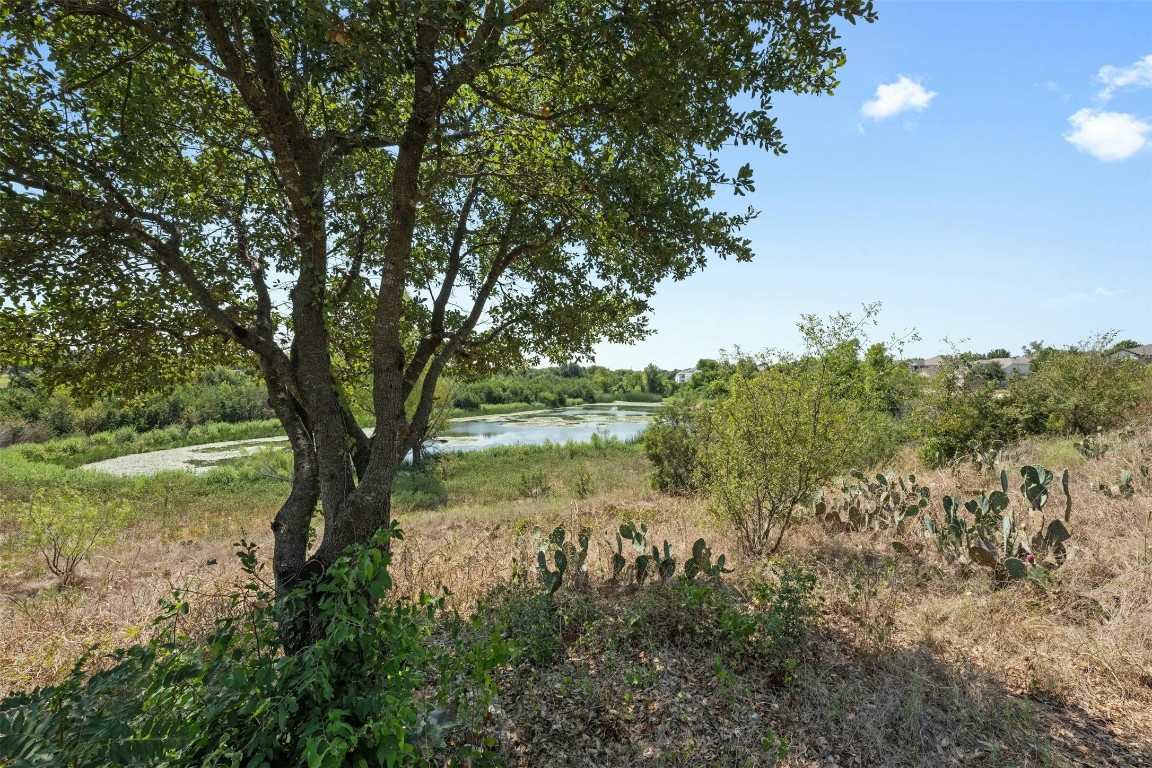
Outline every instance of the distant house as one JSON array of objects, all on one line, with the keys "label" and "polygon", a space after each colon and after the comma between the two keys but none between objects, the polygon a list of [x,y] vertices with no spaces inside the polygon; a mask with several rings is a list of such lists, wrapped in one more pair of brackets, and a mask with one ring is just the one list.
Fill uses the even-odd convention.
[{"label": "distant house", "polygon": [[1126,349],[1117,350],[1112,353],[1112,357],[1120,359],[1129,359],[1141,362],[1152,362],[1152,343]]},{"label": "distant house", "polygon": [[689,381],[697,372],[697,368],[689,368],[676,371],[674,375],[675,382],[678,384],[683,384]]},{"label": "distant house", "polygon": [[908,361],[909,368],[914,372],[927,377],[934,376],[939,370],[943,363],[948,360],[948,356],[942,355],[937,355],[926,359],[922,358],[912,359]]},{"label": "distant house", "polygon": [[1030,374],[1031,358],[1025,355],[1016,357],[994,358],[976,361],[976,364],[994,364],[1001,368],[1008,377],[1014,373],[1025,375]]},{"label": "distant house", "polygon": [[[974,365],[985,365],[989,364],[999,366],[1008,377],[1014,373],[1026,375],[1030,374],[1031,360],[1030,356],[1019,356],[1017,357],[994,358],[974,361]],[[938,373],[943,364],[950,359],[948,355],[937,355],[926,359],[922,358],[908,360],[908,365],[911,370],[924,376],[930,377]]]}]

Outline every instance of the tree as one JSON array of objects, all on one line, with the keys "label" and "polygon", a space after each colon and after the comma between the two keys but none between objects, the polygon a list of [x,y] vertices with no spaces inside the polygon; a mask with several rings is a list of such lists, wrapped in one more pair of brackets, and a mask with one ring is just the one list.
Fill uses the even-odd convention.
[{"label": "tree", "polygon": [[[1,12],[0,222],[0,354],[88,392],[147,391],[224,359],[243,358],[258,368],[293,451],[293,487],[275,519],[274,573],[279,590],[324,571],[350,544],[365,542],[390,521],[390,492],[401,459],[426,433],[440,375],[451,366],[461,377],[535,360],[586,358],[598,340],[627,341],[644,335],[647,301],[660,279],[687,277],[712,256],[744,260],[753,252],[738,230],[753,215],[713,211],[706,204],[717,189],[753,190],[750,167],[726,174],[715,154],[723,144],[749,144],[778,154],[786,149],[770,109],[774,92],[831,93],[844,60],[833,22],[876,18],[866,0],[788,0],[778,3],[653,3],[609,5],[579,0],[372,2],[172,0],[30,0],[18,12]],[[367,385],[376,430],[370,439],[356,422],[351,390]],[[318,504],[325,524],[319,547],[308,553],[308,529]]]},{"label": "tree", "polygon": [[989,362],[990,363],[972,363],[968,368],[966,375],[978,379],[997,385],[1007,380],[1007,374],[998,364]]},{"label": "tree", "polygon": [[[897,417],[903,417],[923,385],[923,378],[914,372],[891,352],[888,345],[882,342],[876,342],[867,347],[860,366],[861,383],[867,402],[872,409]],[[897,340],[890,345],[897,351],[902,351],[903,340]],[[910,339],[919,337],[912,335]]]},{"label": "tree", "polygon": [[848,373],[858,367],[861,329],[878,312],[878,305],[866,305],[861,319],[842,312],[827,320],[805,315],[798,325],[805,347],[800,357],[774,352],[760,357],[763,370],[751,375],[732,375],[729,396],[701,415],[694,431],[707,437],[697,449],[700,482],[711,498],[711,511],[733,528],[740,548],[750,555],[770,554],[778,548],[798,506],[810,499],[829,479],[868,453],[867,421],[868,407],[862,385]]},{"label": "tree", "polygon": [[644,380],[644,392],[660,395],[665,394],[665,386],[666,372],[661,369],[653,363],[649,363],[643,370]]},{"label": "tree", "polygon": [[694,375],[678,390],[681,395],[690,399],[698,398],[703,399],[719,397],[727,394],[727,383],[733,372],[734,366],[728,362],[707,358],[697,360]]},{"label": "tree", "polygon": [[1056,348],[1046,345],[1042,340],[1038,341],[1034,340],[1023,348],[1023,355],[1030,357],[1030,370],[1034,373],[1038,371],[1052,355],[1058,351]]},{"label": "tree", "polygon": [[984,357],[987,359],[1004,358],[1013,357],[1008,350],[1004,348],[997,348],[988,352]]}]

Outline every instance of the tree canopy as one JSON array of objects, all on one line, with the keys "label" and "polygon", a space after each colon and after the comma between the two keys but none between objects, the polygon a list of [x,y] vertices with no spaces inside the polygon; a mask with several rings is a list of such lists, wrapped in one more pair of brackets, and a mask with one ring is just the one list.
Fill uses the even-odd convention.
[{"label": "tree canopy", "polygon": [[[844,60],[834,24],[876,18],[867,0],[782,0],[742,3],[660,0],[644,3],[561,0],[282,1],[212,0],[40,0],[0,8],[0,296],[0,355],[92,392],[143,392],[222,360],[245,359],[258,366],[294,452],[292,495],[276,518],[275,572],[281,587],[326,565],[388,523],[391,482],[403,455],[427,427],[438,378],[449,365],[464,374],[546,356],[555,360],[587,357],[599,340],[628,341],[644,335],[647,302],[660,279],[688,277],[711,257],[749,259],[754,251],[739,230],[755,213],[727,213],[709,205],[717,189],[753,190],[751,168],[724,168],[717,151],[735,142],[778,153],[786,149],[771,108],[773,93],[831,93]],[[349,404],[356,386],[369,386],[376,427],[371,438],[357,425]],[[325,519],[322,542],[309,557],[307,528],[318,503]]]}]

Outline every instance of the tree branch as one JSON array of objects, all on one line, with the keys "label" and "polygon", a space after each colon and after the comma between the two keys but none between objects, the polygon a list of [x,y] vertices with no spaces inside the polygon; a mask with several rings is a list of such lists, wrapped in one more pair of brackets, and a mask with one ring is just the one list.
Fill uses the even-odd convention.
[{"label": "tree branch", "polygon": [[479,178],[473,178],[471,186],[459,213],[443,281],[434,302],[428,333],[421,339],[404,375],[407,391],[411,391],[435,350],[442,343],[444,335],[444,320],[448,303],[454,288],[461,264],[464,244],[472,208],[479,194]]}]

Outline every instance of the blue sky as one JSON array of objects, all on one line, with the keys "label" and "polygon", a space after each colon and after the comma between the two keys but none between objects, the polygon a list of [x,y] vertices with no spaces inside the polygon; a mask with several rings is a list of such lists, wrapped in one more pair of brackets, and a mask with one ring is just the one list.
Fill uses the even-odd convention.
[{"label": "blue sky", "polygon": [[906,346],[906,355],[926,356],[947,351],[946,338],[976,352],[1004,346],[1016,355],[1032,339],[1062,347],[1115,328],[1122,337],[1152,344],[1152,2],[1084,1],[953,2],[929,0],[877,0],[878,22],[841,29],[848,60],[834,96],[777,96],[776,113],[790,151],[781,158],[736,148],[721,155],[733,168],[750,161],[756,172],[756,193],[730,201],[734,210],[751,203],[762,215],[745,230],[758,255],[753,263],[711,262],[706,270],[680,283],[664,282],[652,303],[654,336],[633,346],[601,345],[595,362],[612,367],[684,367],[736,345],[748,351],[798,346],[795,324],[801,313],[827,315],[879,300],[884,305],[873,339],[915,329],[923,340]]}]

